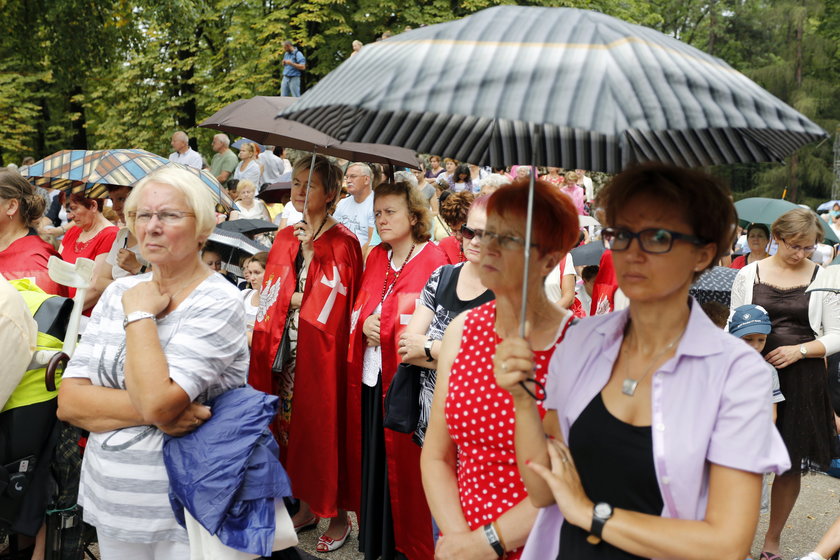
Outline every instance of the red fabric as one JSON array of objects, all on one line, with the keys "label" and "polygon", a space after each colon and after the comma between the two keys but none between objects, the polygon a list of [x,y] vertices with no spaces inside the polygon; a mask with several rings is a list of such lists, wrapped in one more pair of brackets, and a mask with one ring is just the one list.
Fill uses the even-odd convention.
[{"label": "red fabric", "polygon": [[[451,368],[445,407],[445,417],[450,436],[457,447],[457,477],[461,508],[472,531],[492,522],[527,498],[527,492],[517,467],[514,438],[515,420],[513,400],[510,394],[496,385],[492,364],[496,343],[495,324],[496,312],[495,301],[491,301],[470,311],[465,323],[460,350]],[[545,385],[548,371],[548,363],[555,349],[553,344],[548,350],[534,352],[536,368],[535,378]],[[515,560],[521,556],[522,548],[507,552],[506,558]],[[541,418],[546,414],[541,401],[537,405]],[[561,341],[570,322],[570,318],[557,342]]]},{"label": "red fabric", "polygon": [[[94,261],[98,255],[106,254],[110,251],[119,231],[118,226],[110,226],[103,229],[93,238],[87,242],[77,247],[77,241],[82,231],[78,226],[72,226],[65,234],[62,240],[61,252],[61,256],[66,262],[75,263],[78,258],[86,258]],[[75,288],[68,288],[68,297],[75,297]],[[92,308],[83,311],[83,315],[90,317]]]},{"label": "red fabric", "polygon": [[68,289],[52,280],[48,273],[48,261],[51,256],[62,257],[49,243],[43,241],[37,234],[30,234],[12,242],[6,250],[0,252],[0,274],[8,280],[27,278],[33,280],[36,285],[49,294],[68,296]]},{"label": "red fabric", "polygon": [[748,255],[740,255],[732,261],[729,267],[735,269],[740,269],[744,267],[747,263],[746,259]]},{"label": "red fabric", "polygon": [[579,318],[583,318],[587,316],[582,304],[578,297],[575,297],[570,305],[569,310],[573,313],[574,317]]},{"label": "red fabric", "polygon": [[439,242],[438,246],[445,254],[449,264],[457,264],[466,261],[462,248],[461,242],[453,235],[445,238]]},{"label": "red fabric", "polygon": [[[299,318],[296,371],[288,446],[281,446],[281,458],[292,482],[295,496],[307,502],[315,514],[321,517],[336,517],[339,508],[351,511],[359,511],[361,484],[361,419],[359,406],[354,409],[348,363],[344,351],[349,343],[348,325],[356,291],[361,278],[362,256],[357,237],[343,225],[337,224],[326,231],[313,244],[314,255],[310,264]],[[267,298],[265,312],[260,311],[254,327],[249,382],[257,389],[274,394],[278,392],[273,383],[271,369],[285,326],[290,300],[296,286],[294,264],[299,248],[298,240],[293,235],[294,228],[290,226],[280,232],[272,247],[267,263],[263,291]]]},{"label": "red fabric", "polygon": [[[420,448],[412,440],[412,435],[385,429],[385,446],[387,459],[388,479],[393,517],[396,548],[412,560],[433,559],[434,545],[432,537],[431,516],[421,483],[420,462]],[[397,351],[399,338],[416,306],[416,301],[433,271],[447,262],[445,254],[434,243],[427,243],[421,251],[408,262],[382,305],[380,321],[380,336],[382,355],[382,395],[386,394],[400,361]],[[362,327],[364,320],[372,314],[381,301],[386,269],[390,265],[387,249],[377,245],[369,254],[351,325],[352,347],[351,357],[356,373],[351,379],[360,384],[353,390],[360,402],[362,361],[364,345]]]},{"label": "red fabric", "polygon": [[592,316],[606,313],[614,310],[614,295],[618,288],[613,262],[610,250],[605,250],[600,260],[598,273],[594,281],[590,314]]}]

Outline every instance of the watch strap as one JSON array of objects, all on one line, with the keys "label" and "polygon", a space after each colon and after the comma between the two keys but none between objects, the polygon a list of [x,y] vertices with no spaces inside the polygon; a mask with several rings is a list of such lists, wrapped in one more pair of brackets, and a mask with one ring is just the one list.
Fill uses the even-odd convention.
[{"label": "watch strap", "polygon": [[483,527],[485,535],[490,545],[499,558],[503,557],[505,554],[505,550],[501,543],[498,535],[492,523],[488,523]]},{"label": "watch strap", "polygon": [[431,351],[432,345],[434,341],[433,340],[429,338],[424,345],[424,349],[427,359],[428,362],[432,362],[434,361],[434,357],[432,356]]},{"label": "watch strap", "polygon": [[[593,509],[593,513],[589,537],[586,540],[591,544],[598,544],[602,539],[602,533],[605,523],[613,516],[613,507],[606,503],[597,503]],[[606,507],[601,509],[607,509],[608,513],[605,517],[597,513],[602,506]]]}]

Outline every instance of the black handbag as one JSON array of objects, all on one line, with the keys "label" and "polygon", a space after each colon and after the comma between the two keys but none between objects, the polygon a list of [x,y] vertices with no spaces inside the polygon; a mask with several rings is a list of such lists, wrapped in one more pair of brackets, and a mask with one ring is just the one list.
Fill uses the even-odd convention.
[{"label": "black handbag", "polygon": [[420,406],[421,368],[417,366],[405,363],[400,363],[389,387],[384,402],[384,427],[402,433],[413,433],[417,426],[420,414]]}]

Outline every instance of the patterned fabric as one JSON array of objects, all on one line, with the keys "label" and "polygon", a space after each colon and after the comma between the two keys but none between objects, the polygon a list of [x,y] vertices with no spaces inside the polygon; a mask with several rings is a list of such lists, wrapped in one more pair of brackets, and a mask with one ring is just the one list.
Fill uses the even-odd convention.
[{"label": "patterned fabric", "polygon": [[[78,503],[84,508],[84,519],[104,535],[121,541],[146,543],[167,540],[186,542],[186,532],[175,520],[168,499],[168,479],[162,457],[163,433],[153,426],[135,426],[111,431],[91,432],[84,455]],[[247,374],[249,355],[245,334],[244,313],[238,290],[218,274],[211,274],[170,314],[158,320],[157,329],[169,368],[170,378],[184,390],[192,401],[205,402],[229,389],[243,385]],[[151,273],[115,280],[104,292],[78,347],[65,372],[63,377],[89,379],[93,385],[125,390],[125,358],[126,346],[121,298],[125,291],[139,283],[151,279]]]},{"label": "patterned fabric", "polygon": [[[733,162],[778,161],[802,145],[827,136],[821,128],[722,61],[660,32],[589,10],[497,5],[458,20],[419,28],[368,46],[328,75],[282,116],[307,124],[341,140],[403,145],[424,153],[444,153],[458,160],[497,167],[519,163],[617,172],[633,161],[659,160],[689,167]],[[468,64],[472,72],[451,72],[451,67]],[[418,69],[407,77],[405,68]]]}]

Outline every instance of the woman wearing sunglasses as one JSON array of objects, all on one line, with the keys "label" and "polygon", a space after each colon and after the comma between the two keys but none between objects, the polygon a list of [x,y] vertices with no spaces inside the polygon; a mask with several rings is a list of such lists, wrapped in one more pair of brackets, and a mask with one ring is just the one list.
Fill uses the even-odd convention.
[{"label": "woman wearing sunglasses", "polygon": [[[446,330],[438,358],[437,382],[421,460],[423,484],[432,514],[441,531],[434,558],[441,560],[451,559],[518,558],[536,516],[517,469],[514,445],[514,404],[510,395],[494,384],[492,362],[498,342],[518,336],[522,296],[528,184],[527,178],[503,187],[490,197],[480,247],[479,276],[481,283],[495,294],[497,299],[456,317]],[[533,381],[526,384],[528,392],[542,399],[547,361],[571,321],[571,314],[548,301],[543,288],[544,279],[577,241],[578,217],[571,201],[550,184],[540,180],[535,183],[533,235],[528,272],[527,330],[535,352],[527,354],[534,364]]]},{"label": "woman wearing sunglasses", "polygon": [[519,383],[532,377],[534,365],[528,341],[518,338],[507,340],[496,350],[494,365],[497,382],[513,395],[516,424],[516,457],[532,504],[542,508],[522,558],[565,560],[663,558],[698,559],[745,558],[758,519],[762,472],[783,472],[789,465],[781,439],[771,422],[770,392],[771,378],[761,357],[739,340],[715,327],[688,293],[691,283],[726,251],[734,233],[736,214],[726,189],[705,173],[658,164],[645,164],[618,174],[599,196],[609,225],[602,234],[611,251],[618,285],[630,301],[629,309],[583,320],[571,329],[549,362],[545,418]]},{"label": "woman wearing sunglasses", "polygon": [[819,217],[808,209],[794,209],[779,217],[771,226],[771,234],[778,244],[777,253],[765,259],[748,264],[738,272],[732,291],[732,308],[751,303],[761,305],[769,312],[773,329],[769,335],[763,353],[767,361],[778,370],[781,389],[786,399],[779,405],[776,423],[790,455],[792,467],[789,471],[775,478],[772,486],[770,519],[760,559],[775,560],[779,558],[781,533],[799,494],[801,475],[810,471],[827,469],[833,456],[832,443],[836,437],[835,417],[829,404],[826,367],[824,358],[840,350],[840,297],[827,291],[806,292],[807,286],[823,273],[823,269],[809,259],[824,236]]}]

